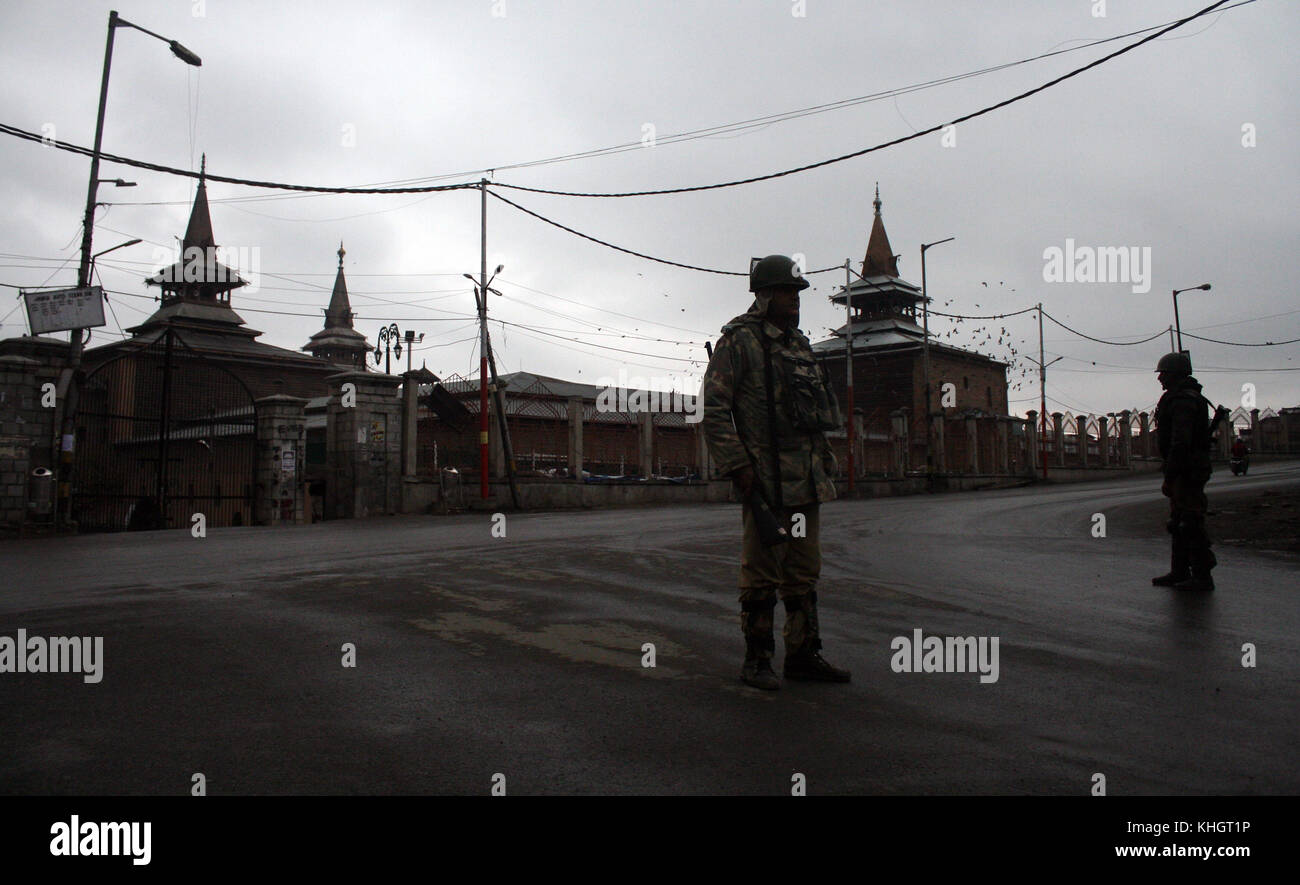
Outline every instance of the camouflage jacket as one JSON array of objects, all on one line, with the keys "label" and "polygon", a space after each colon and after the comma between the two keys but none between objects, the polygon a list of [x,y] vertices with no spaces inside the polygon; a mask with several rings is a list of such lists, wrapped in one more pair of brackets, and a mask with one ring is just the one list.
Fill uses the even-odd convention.
[{"label": "camouflage jacket", "polygon": [[[842,425],[838,404],[820,366],[814,359],[808,339],[796,329],[782,331],[765,318],[767,299],[759,297],[750,311],[724,326],[703,381],[704,414],[702,422],[716,475],[728,475],[748,464],[753,466],[769,504],[777,504],[766,393],[765,354],[760,335],[767,337],[770,348],[781,478],[780,503],[786,507],[833,500],[837,495],[830,477],[836,472],[836,461],[823,430]],[[820,415],[820,422],[810,418],[813,413]]]},{"label": "camouflage jacket", "polygon": [[1164,473],[1167,478],[1186,473],[1208,472],[1211,468],[1209,422],[1207,415],[1208,400],[1202,395],[1201,386],[1194,378],[1188,377],[1166,391],[1159,400],[1156,410],[1158,452],[1164,460]]}]

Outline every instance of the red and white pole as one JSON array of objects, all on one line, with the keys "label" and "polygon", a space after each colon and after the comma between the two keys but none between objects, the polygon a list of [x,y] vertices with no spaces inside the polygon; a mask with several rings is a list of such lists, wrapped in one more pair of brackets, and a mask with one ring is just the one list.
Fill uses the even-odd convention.
[{"label": "red and white pole", "polygon": [[487,384],[488,372],[487,310],[486,241],[487,232],[486,215],[486,189],[487,181],[484,177],[480,180],[481,202],[481,269],[478,302],[480,322],[480,484],[481,498],[485,500],[490,497],[489,486],[489,449],[488,388]]}]

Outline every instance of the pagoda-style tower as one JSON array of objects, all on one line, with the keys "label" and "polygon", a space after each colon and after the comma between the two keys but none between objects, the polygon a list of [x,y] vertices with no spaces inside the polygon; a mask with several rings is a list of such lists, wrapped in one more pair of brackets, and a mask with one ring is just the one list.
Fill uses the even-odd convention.
[{"label": "pagoda-style tower", "polygon": [[156,272],[145,280],[147,285],[160,287],[162,306],[143,323],[127,330],[134,334],[150,332],[167,325],[198,331],[255,338],[262,333],[244,326],[244,321],[230,306],[231,291],[248,284],[233,269],[217,261],[217,250],[210,217],[206,189],[204,156],[194,203],[177,262]]},{"label": "pagoda-style tower", "polygon": [[[862,279],[854,280],[845,291],[832,296],[832,300],[841,306],[851,298],[852,329],[855,345],[860,337],[868,336],[880,344],[882,335],[893,343],[901,343],[910,339],[921,341],[925,334],[916,321],[916,306],[924,299],[920,288],[902,279],[899,275],[896,256],[892,252],[881,214],[881,202],[877,185],[874,203],[874,217],[867,250],[862,266]],[[843,325],[833,333],[842,340],[847,330]]]},{"label": "pagoda-style tower", "polygon": [[325,315],[324,328],[315,334],[302,349],[317,357],[344,367],[362,370],[366,369],[366,359],[371,350],[364,336],[353,328],[353,317],[343,269],[344,249],[341,242],[338,254],[339,263],[330,302]]}]

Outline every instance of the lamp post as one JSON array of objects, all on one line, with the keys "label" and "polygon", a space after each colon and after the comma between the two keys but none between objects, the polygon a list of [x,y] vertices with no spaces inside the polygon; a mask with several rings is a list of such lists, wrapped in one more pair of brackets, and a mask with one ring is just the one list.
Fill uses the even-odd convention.
[{"label": "lamp post", "polygon": [[[415,343],[423,341],[424,333],[417,334],[412,330],[408,329],[404,334],[404,340],[407,346],[408,374],[412,369],[412,355]],[[398,354],[400,360],[400,351]]]},{"label": "lamp post", "polygon": [[932,409],[928,319],[928,307],[929,299],[926,278],[926,266],[925,257],[927,249],[951,241],[956,237],[950,237],[943,240],[922,244],[920,248],[922,277],[923,329],[923,361],[925,400],[925,440],[927,475],[933,474],[932,440]]},{"label": "lamp post", "polygon": [[[203,63],[197,55],[179,43],[121,18],[115,10],[110,11],[98,109],[82,234],[81,255],[78,276],[78,288],[89,286],[94,215],[99,177],[99,168],[107,95],[115,33],[118,27],[134,28],[168,44],[172,53],[187,64],[198,67]],[[77,393],[72,383],[80,365],[84,344],[82,328],[70,331],[70,350],[68,366],[61,373],[57,398],[62,407],[61,440],[57,441],[61,476],[58,513],[61,518],[66,518],[71,492],[71,474],[75,441],[75,416]],[[118,186],[132,186],[119,178],[112,182]]]},{"label": "lamp post", "polygon": [[128,241],[98,252],[91,256],[91,266],[93,271],[94,261],[99,257],[110,252],[138,244],[143,240],[139,238],[135,238]]},{"label": "lamp post", "polygon": [[394,352],[400,361],[402,349],[402,334],[395,322],[381,329],[377,336],[377,343],[374,354],[377,367],[381,356],[384,358],[385,374],[391,374],[391,365],[390,354]]},{"label": "lamp post", "polygon": [[1211,288],[1211,284],[1205,283],[1198,286],[1181,289],[1173,290],[1173,301],[1175,317],[1175,326],[1177,333],[1177,350],[1182,353],[1181,331],[1178,308],[1177,296],[1183,292],[1195,290],[1200,290],[1209,291]]},{"label": "lamp post", "polygon": [[[116,11],[110,11],[105,55],[97,120],[83,230],[81,257],[78,286],[85,287],[88,283],[93,227],[93,218],[98,185],[102,180],[98,177],[107,92],[116,27],[133,28],[167,43],[173,54],[187,64],[198,67],[203,63],[199,57],[179,43],[121,18]],[[118,187],[134,185],[119,178],[111,181]]]}]

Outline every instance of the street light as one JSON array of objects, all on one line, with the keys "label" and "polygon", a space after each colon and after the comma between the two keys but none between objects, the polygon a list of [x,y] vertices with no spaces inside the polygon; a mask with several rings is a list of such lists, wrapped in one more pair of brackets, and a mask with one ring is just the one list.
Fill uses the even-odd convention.
[{"label": "street light", "polygon": [[[404,334],[404,340],[407,346],[408,374],[412,369],[412,356],[415,343],[422,342],[424,335],[422,332],[417,335],[414,331],[408,329]],[[397,354],[400,360],[400,349]]]},{"label": "street light", "polygon": [[950,237],[945,239],[921,245],[922,290],[923,316],[923,365],[924,369],[926,452],[927,476],[933,472],[932,440],[932,411],[928,321],[928,290],[926,282],[926,270],[925,255],[928,248],[952,241],[956,238]]},{"label": "street light", "polygon": [[[82,253],[78,287],[88,286],[93,228],[93,218],[98,184],[102,181],[98,177],[104,119],[115,32],[117,27],[129,27],[140,31],[168,44],[174,55],[191,66],[199,67],[203,63],[197,55],[179,43],[121,18],[116,11],[110,11],[105,55],[91,168],[83,230]],[[112,181],[117,186],[134,186],[119,179]]]},{"label": "street light", "polygon": [[1173,290],[1173,299],[1175,318],[1175,325],[1177,333],[1177,350],[1182,353],[1181,331],[1178,308],[1177,295],[1183,292],[1195,290],[1200,290],[1209,291],[1211,288],[1211,284],[1205,283],[1198,286],[1183,289]]},{"label": "street light", "polygon": [[[179,43],[122,19],[114,9],[109,15],[105,54],[86,204],[83,222],[81,254],[78,276],[78,288],[84,289],[89,283],[91,269],[93,228],[97,191],[105,111],[115,33],[118,27],[134,28],[166,43],[174,55],[191,66],[202,66],[201,58]],[[74,424],[78,393],[72,382],[80,367],[83,345],[83,332],[79,329],[70,331],[70,351],[68,364],[61,373],[56,398],[62,406],[61,437],[55,445],[60,467],[60,478],[58,515],[65,515],[70,502],[71,476],[75,442]],[[120,186],[132,186],[118,179],[114,183]]]},{"label": "street light", "polygon": [[390,351],[395,353],[400,361],[402,349],[401,343],[402,334],[395,322],[381,329],[377,336],[377,345],[374,352],[375,361],[377,366],[382,355],[384,361],[386,374],[391,374],[391,366]]},{"label": "street light", "polygon": [[91,276],[93,277],[93,273],[94,263],[97,258],[103,255],[113,251],[135,245],[144,241],[139,238],[135,238],[128,241],[98,252],[91,256],[91,264],[92,272]]}]

